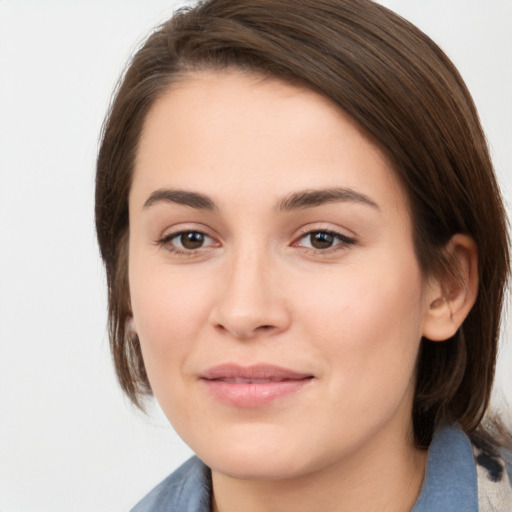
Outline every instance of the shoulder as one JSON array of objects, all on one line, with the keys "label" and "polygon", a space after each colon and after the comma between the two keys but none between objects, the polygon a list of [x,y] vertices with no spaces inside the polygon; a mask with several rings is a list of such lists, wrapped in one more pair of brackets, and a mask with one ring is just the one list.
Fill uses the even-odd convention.
[{"label": "shoulder", "polygon": [[209,469],[196,457],[192,457],[158,485],[143,498],[130,512],[210,512],[211,480]]}]

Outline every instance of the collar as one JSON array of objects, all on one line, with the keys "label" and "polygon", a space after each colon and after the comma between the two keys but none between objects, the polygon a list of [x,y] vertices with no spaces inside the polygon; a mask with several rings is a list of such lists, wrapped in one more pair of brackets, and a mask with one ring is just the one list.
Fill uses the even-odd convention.
[{"label": "collar", "polygon": [[202,463],[197,457],[192,457],[158,485],[133,508],[130,512],[211,512],[211,474],[209,468]]},{"label": "collar", "polygon": [[430,512],[434,511],[453,512],[478,512],[478,500],[477,479],[474,459],[471,444],[468,438],[458,425],[442,427],[436,431],[428,452],[427,467],[424,482],[419,496],[411,512]]}]

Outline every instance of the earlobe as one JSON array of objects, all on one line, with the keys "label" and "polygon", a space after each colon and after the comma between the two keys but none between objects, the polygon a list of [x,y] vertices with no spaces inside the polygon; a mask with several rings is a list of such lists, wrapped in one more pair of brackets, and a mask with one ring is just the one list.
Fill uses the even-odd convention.
[{"label": "earlobe", "polygon": [[478,256],[476,243],[469,235],[457,234],[451,238],[446,247],[446,253],[452,267],[446,275],[437,278],[433,278],[429,289],[422,333],[424,337],[434,341],[444,341],[454,336],[475,303],[478,291]]}]

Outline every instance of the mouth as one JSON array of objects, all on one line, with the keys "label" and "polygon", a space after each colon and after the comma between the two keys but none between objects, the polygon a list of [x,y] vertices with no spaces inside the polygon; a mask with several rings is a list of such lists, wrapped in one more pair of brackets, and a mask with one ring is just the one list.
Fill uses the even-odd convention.
[{"label": "mouth", "polygon": [[271,365],[256,365],[245,367],[233,364],[225,364],[210,368],[200,375],[200,379],[205,385],[210,393],[224,404],[242,408],[249,408],[262,407],[286,396],[297,393],[310,383],[314,379],[313,375],[294,371],[289,369]]}]

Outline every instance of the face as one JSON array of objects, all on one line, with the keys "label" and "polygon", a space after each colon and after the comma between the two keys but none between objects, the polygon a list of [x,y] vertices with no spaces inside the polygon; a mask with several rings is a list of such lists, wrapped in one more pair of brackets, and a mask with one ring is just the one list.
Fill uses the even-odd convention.
[{"label": "face", "polygon": [[129,279],[133,316],[151,386],[166,415],[179,434],[214,472],[246,478],[284,478],[316,471],[367,451],[409,442],[415,364],[430,293],[415,256],[410,215],[404,194],[385,156],[338,108],[316,93],[273,80],[233,73],[192,75],[176,85],[157,101],[148,115],[139,146],[130,196]]}]

